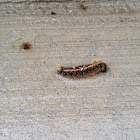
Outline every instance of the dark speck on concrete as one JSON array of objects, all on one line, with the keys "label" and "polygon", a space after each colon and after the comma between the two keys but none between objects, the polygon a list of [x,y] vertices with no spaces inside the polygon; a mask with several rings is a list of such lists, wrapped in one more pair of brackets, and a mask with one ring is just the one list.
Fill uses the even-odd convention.
[{"label": "dark speck on concrete", "polygon": [[81,10],[87,10],[88,8],[88,7],[83,5],[82,3],[79,7]]},{"label": "dark speck on concrete", "polygon": [[55,12],[51,12],[51,15],[55,15],[56,13]]},{"label": "dark speck on concrete", "polygon": [[28,50],[30,50],[32,45],[31,44],[26,42],[27,43],[22,43],[21,45],[21,49]]}]

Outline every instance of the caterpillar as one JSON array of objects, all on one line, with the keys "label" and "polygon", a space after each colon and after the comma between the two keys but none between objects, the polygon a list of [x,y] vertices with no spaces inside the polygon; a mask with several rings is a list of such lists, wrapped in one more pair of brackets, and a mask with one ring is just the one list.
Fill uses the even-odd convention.
[{"label": "caterpillar", "polygon": [[63,76],[63,77],[70,78],[84,78],[90,76],[92,76],[100,72],[106,72],[107,70],[107,65],[103,62],[99,61],[99,62],[94,61],[94,63],[92,64],[83,65],[75,67],[60,67],[59,71],[58,69],[57,72],[57,73]]}]

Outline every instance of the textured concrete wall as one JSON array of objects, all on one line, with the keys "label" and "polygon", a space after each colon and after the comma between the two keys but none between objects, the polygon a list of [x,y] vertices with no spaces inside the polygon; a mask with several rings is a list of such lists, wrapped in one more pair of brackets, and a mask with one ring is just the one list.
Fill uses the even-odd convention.
[{"label": "textured concrete wall", "polygon": [[[140,70],[140,1],[124,1],[114,2],[114,1],[86,2],[82,3],[85,8],[81,8],[81,2],[57,2],[53,3],[39,2],[31,2],[29,3],[21,1],[16,2],[6,1],[8,2],[1,1],[0,8],[0,140],[91,140],[140,140]],[[56,74],[56,71],[59,66],[73,66],[91,63],[100,60],[106,62],[109,68],[107,73],[103,73],[91,78],[76,80],[66,79]],[[21,49],[21,44],[26,41],[32,45],[30,50]],[[55,15],[51,15],[51,12],[55,12]]]}]

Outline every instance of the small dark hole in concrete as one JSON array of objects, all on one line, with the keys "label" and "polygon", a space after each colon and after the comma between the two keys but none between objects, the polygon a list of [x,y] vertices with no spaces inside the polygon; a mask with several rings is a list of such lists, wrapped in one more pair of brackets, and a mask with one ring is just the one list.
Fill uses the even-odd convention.
[{"label": "small dark hole in concrete", "polygon": [[51,15],[55,15],[56,13],[55,12],[51,12]]},{"label": "small dark hole in concrete", "polygon": [[26,50],[30,50],[32,45],[29,43],[22,43],[21,48],[22,49]]},{"label": "small dark hole in concrete", "polygon": [[82,10],[87,10],[88,7],[83,5],[84,4],[80,4],[79,8]]}]

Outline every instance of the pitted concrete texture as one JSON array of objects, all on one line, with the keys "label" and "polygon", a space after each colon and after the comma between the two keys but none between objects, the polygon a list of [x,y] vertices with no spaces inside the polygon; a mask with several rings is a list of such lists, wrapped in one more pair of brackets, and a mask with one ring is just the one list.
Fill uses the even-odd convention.
[{"label": "pitted concrete texture", "polygon": [[[8,2],[1,1],[0,6],[0,140],[140,140],[140,58],[140,1],[108,1],[104,0],[100,1],[90,1],[81,3],[77,1],[58,2],[34,1],[27,2],[22,0],[14,1],[9,0]],[[108,72],[102,73],[90,78],[72,80],[57,75],[57,69],[61,66],[70,67],[85,64],[89,64],[95,61],[102,61],[108,64]],[[20,44],[25,43],[31,43],[31,49],[23,49]],[[56,15],[51,15],[52,11]]]}]

